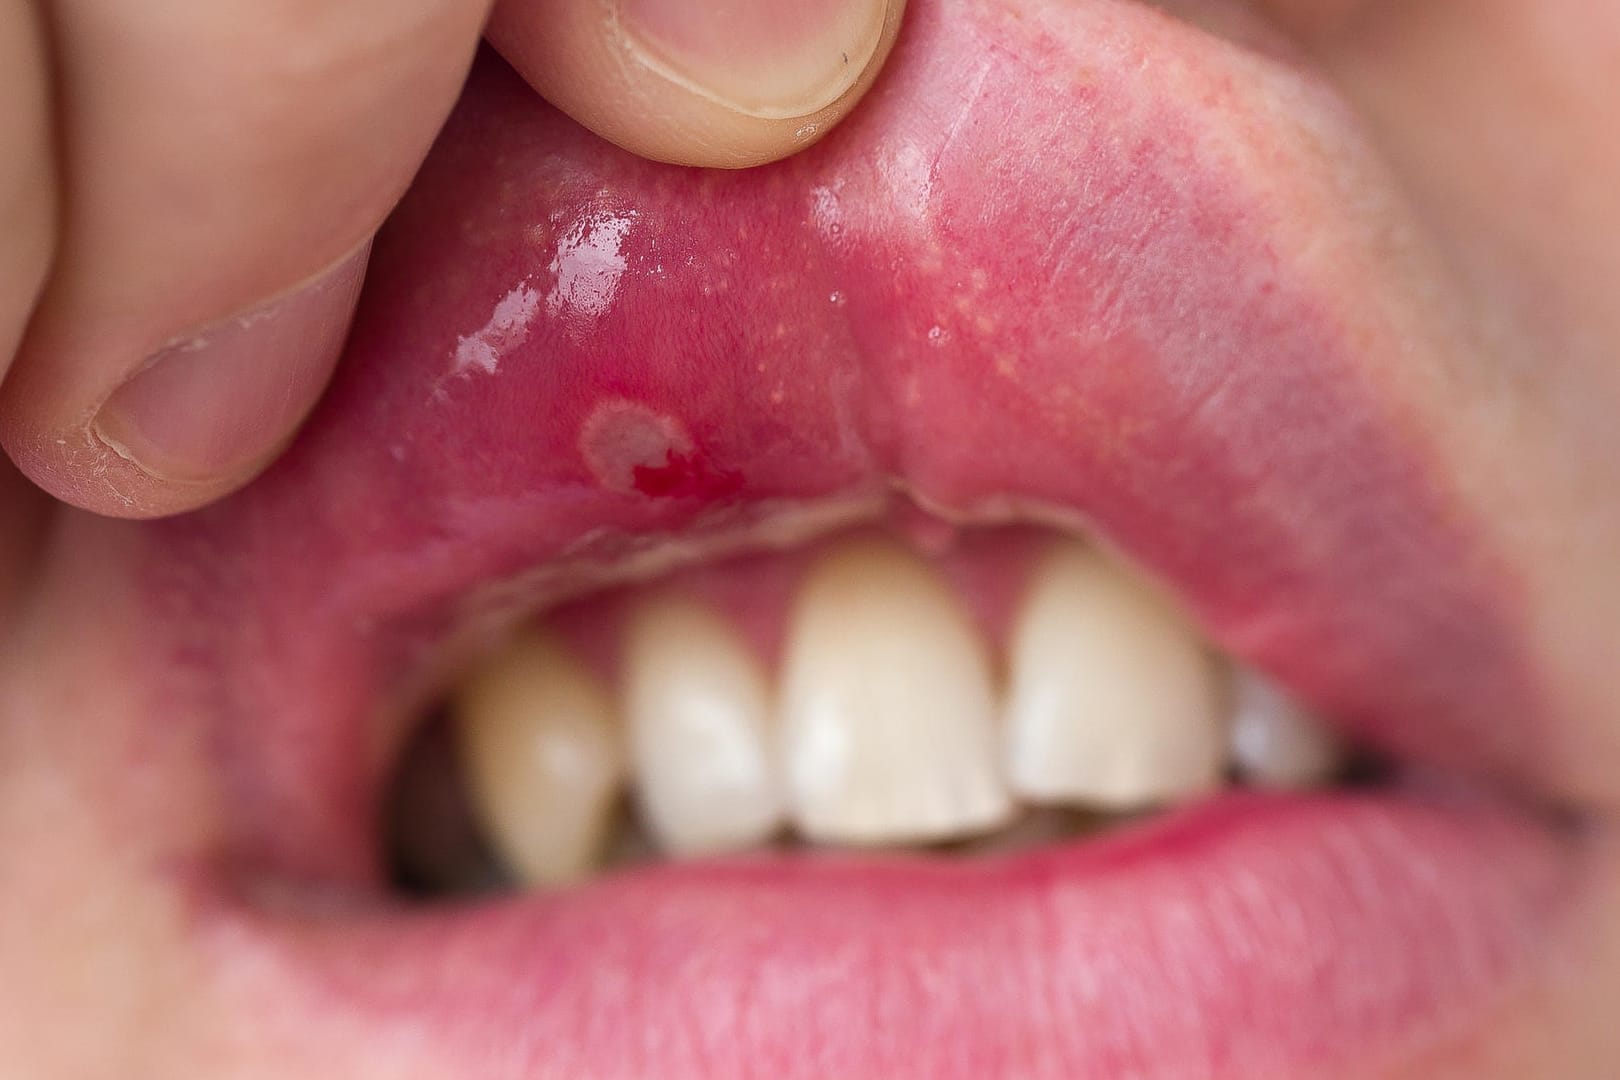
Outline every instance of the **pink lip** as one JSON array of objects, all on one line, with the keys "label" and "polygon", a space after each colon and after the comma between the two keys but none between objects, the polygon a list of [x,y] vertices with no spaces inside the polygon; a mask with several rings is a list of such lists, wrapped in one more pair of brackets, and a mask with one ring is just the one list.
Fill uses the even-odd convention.
[{"label": "pink lip", "polygon": [[[1539,710],[1512,609],[1513,589],[1433,470],[1421,435],[1359,359],[1400,342],[1400,328],[1302,254],[1355,237],[1333,229],[1340,192],[1248,91],[1263,80],[1333,123],[1333,102],[1293,73],[1132,5],[1020,9],[916,0],[897,56],[864,111],[809,154],[752,174],[699,173],[633,161],[554,115],[494,61],[482,64],[446,135],[382,239],[345,371],[305,435],[266,479],[218,508],[149,531],[145,571],[171,673],[162,696],[208,713],[228,805],[227,863],[251,876],[376,888],[374,807],[408,686],[452,624],[546,594],[547,573],[833,500],[905,490],[939,509],[975,513],[1013,501],[1075,515],[1174,585],[1224,646],[1265,666],[1347,726],[1404,758],[1474,773],[1532,777]],[[677,1064],[668,1072],[884,1075],[903,1052],[941,1055],[929,1076],[976,1075],[999,1063],[1074,1076],[1116,1076],[1127,1061],[1154,1075],[1304,1074],[1321,1061],[1403,1047],[1477,996],[1468,976],[1508,971],[1550,924],[1574,856],[1558,834],[1493,804],[1359,796],[1223,801],[1126,840],[973,869],[871,862],[657,870],[568,897],[437,916],[359,915],[335,930],[233,906],[227,921],[253,930],[219,955],[261,948],[285,963],[306,1007],[340,988],[357,1015],[421,1024],[438,1048],[522,1044],[501,1060],[583,1076],[631,1074],[656,1037]],[[829,1068],[799,1068],[807,1031],[821,1033]]]},{"label": "pink lip", "polygon": [[1540,936],[1525,931],[1561,916],[1575,885],[1567,852],[1541,829],[1491,806],[1348,795],[1315,797],[1232,796],[1119,837],[981,864],[849,857],[744,860],[630,873],[572,893],[460,910],[374,913],[365,918],[282,918],[270,926],[205,907],[197,927],[218,962],[249,973],[260,993],[298,1000],[300,1014],[354,1017],[364,1037],[382,1045],[406,1032],[432,1031],[428,1058],[477,1077],[926,1077],[953,1080],[990,1076],[1071,1078],[1329,1076],[1360,1068],[1375,1076],[1404,1053],[1460,1032],[1534,954]]}]

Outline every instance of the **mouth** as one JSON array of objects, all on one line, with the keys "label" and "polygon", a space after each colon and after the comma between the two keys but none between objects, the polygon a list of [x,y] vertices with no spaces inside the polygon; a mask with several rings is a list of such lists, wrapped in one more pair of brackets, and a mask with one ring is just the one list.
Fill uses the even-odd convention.
[{"label": "mouth", "polygon": [[[195,516],[118,532],[139,552],[149,714],[195,718],[215,823],[171,871],[218,984],[344,1042],[507,1075],[838,1075],[1292,1076],[1372,1071],[1485,1021],[1557,931],[1581,886],[1584,822],[1556,796],[1558,720],[1547,703],[1514,572],[1424,421],[1433,405],[1400,359],[1445,342],[1395,289],[1422,255],[1368,246],[1369,200],[1343,109],[1274,49],[1217,37],[1137,5],[1004,7],[917,1],[890,67],[859,114],[804,156],[747,174],[698,173],[628,158],[554,114],[493,57],[483,57],[445,134],[378,244],[347,361],[327,400],[283,461],[241,495]],[[388,856],[390,798],[436,787],[453,759],[452,797],[394,838],[443,896],[404,896]],[[615,812],[629,797],[640,838],[614,842]],[[428,721],[446,700],[455,717],[449,754]]]}]

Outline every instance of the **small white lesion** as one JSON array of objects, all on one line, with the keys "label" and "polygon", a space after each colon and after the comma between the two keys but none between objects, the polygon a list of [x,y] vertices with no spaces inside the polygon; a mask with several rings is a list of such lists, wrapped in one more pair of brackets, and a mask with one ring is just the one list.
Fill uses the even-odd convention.
[{"label": "small white lesion", "polygon": [[694,448],[693,440],[681,420],[640,403],[623,399],[612,399],[600,402],[582,424],[578,444],[581,456],[602,487],[612,491],[627,494],[636,492],[636,473],[639,468],[664,466],[673,455],[690,455]]}]

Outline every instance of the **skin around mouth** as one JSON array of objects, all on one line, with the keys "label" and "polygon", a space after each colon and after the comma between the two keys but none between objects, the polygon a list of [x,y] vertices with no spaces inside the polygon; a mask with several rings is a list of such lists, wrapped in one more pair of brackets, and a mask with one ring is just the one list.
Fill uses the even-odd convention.
[{"label": "skin around mouth", "polygon": [[1361,794],[1227,799],[1100,847],[1049,852],[973,870],[901,861],[745,862],[631,875],[578,894],[467,911],[402,912],[382,893],[375,807],[416,707],[518,617],[609,581],[735,550],[783,546],[908,501],[964,522],[1035,521],[1087,531],[1165,582],[1220,645],[1269,671],[1357,737],[1401,759],[1534,794],[1547,785],[1562,718],[1542,694],[1514,578],[1411,405],[1434,389],[1392,358],[1447,346],[1450,329],[1400,296],[1427,256],[1387,238],[1346,113],[1271,42],[1224,43],[1138,5],[985,5],[917,2],[893,62],[864,110],[806,156],[746,175],[699,173],[630,159],[573,127],[486,56],[440,144],[383,236],[344,370],[307,432],[266,478],[220,506],[169,524],[67,524],[54,575],[69,598],[40,639],[98,617],[82,596],[105,595],[130,626],[103,663],[140,690],[106,755],[143,764],[121,780],[149,835],[138,858],[157,921],[175,924],[223,1002],[270,1001],[339,1048],[324,1060],[389,1060],[403,1077],[478,1059],[481,1075],[636,1075],[658,1059],[675,1075],[891,1075],[901,1060],[927,1061],[929,1074],[1241,1076],[1370,1072],[1475,1025],[1554,935],[1579,891],[1584,848],[1561,828],[1497,795]]}]

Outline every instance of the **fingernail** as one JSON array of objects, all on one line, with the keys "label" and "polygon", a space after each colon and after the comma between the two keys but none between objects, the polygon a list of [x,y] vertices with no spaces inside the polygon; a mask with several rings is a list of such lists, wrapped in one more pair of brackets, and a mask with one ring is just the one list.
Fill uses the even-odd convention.
[{"label": "fingernail", "polygon": [[766,119],[794,118],[811,114],[836,101],[856,82],[880,46],[889,4],[883,0],[742,0],[736,3],[715,3],[711,0],[619,0],[620,25],[647,66],[693,91],[740,112]]},{"label": "fingernail", "polygon": [[342,348],[369,254],[369,245],[310,282],[270,302],[179,338],[156,353],[103,403],[92,425],[95,436],[152,476],[182,483],[200,483],[235,477],[259,465],[285,441],[321,393]]}]

